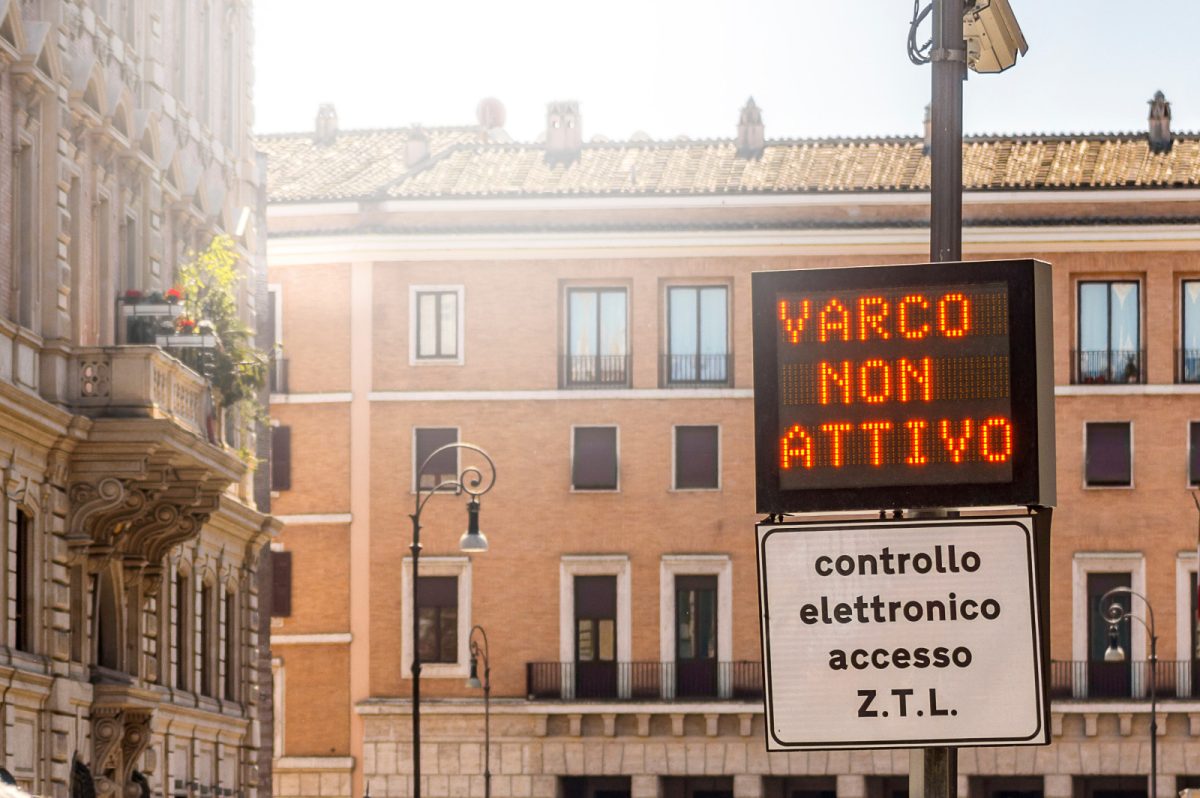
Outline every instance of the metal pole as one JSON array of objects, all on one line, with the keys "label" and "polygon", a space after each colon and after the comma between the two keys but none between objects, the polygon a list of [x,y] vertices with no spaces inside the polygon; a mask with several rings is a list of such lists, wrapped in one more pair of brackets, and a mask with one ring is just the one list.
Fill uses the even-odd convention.
[{"label": "metal pole", "polygon": [[1157,637],[1153,629],[1151,629],[1150,681],[1151,701],[1150,740],[1150,776],[1149,780],[1150,792],[1150,798],[1157,798],[1156,785],[1157,761],[1157,742],[1156,682],[1157,644]]},{"label": "metal pole", "polygon": [[963,83],[966,77],[966,47],[963,35],[963,0],[933,0],[932,96],[931,105],[931,219],[930,257],[933,262],[957,261],[962,259],[962,129]]},{"label": "metal pole", "polygon": [[485,732],[485,767],[484,771],[485,787],[485,798],[491,798],[490,748],[490,664],[486,650],[486,634],[485,636],[484,673]]},{"label": "metal pole", "polygon": [[421,668],[419,644],[419,616],[418,567],[421,548],[419,540],[420,530],[420,507],[411,517],[413,525],[413,541],[410,549],[412,556],[412,643],[413,649],[412,672],[413,684],[412,688],[413,756],[413,798],[420,798],[421,792],[420,727],[420,678]]}]

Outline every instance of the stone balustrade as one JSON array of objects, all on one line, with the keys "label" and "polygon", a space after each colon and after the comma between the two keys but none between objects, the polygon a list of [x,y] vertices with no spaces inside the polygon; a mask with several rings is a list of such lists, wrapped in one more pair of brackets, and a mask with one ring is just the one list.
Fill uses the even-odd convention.
[{"label": "stone balustrade", "polygon": [[172,420],[182,427],[207,439],[210,416],[213,412],[210,384],[204,378],[156,346],[80,347],[71,356],[70,401],[77,411],[89,417],[155,418]]}]

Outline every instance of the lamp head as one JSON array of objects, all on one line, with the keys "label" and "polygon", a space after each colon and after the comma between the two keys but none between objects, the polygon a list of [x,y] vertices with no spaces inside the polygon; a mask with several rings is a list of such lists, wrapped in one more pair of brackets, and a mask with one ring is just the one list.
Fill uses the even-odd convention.
[{"label": "lamp head", "polygon": [[466,682],[466,687],[474,689],[480,689],[482,686],[478,676],[477,661],[477,657],[472,656],[470,662],[470,667],[469,676]]},{"label": "lamp head", "polygon": [[1126,653],[1119,643],[1117,626],[1115,624],[1109,626],[1108,639],[1108,645],[1104,653],[1104,661],[1113,663],[1124,662],[1126,659]]},{"label": "lamp head", "polygon": [[479,515],[480,507],[477,497],[473,497],[467,505],[468,515],[468,528],[460,539],[460,550],[467,552],[488,552],[488,542],[485,535],[479,530]]}]

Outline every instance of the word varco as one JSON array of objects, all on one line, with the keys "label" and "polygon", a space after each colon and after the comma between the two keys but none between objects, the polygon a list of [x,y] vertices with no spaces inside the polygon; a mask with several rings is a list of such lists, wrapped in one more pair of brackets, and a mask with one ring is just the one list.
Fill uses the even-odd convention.
[{"label": "word varco", "polygon": [[1013,450],[1013,424],[1008,418],[994,416],[978,421],[968,418],[959,421],[912,419],[899,424],[888,421],[869,421],[856,424],[848,422],[829,422],[811,428],[795,423],[780,439],[780,466],[782,470],[810,469],[817,465],[837,467],[847,466],[847,453],[853,446],[855,451],[864,444],[866,457],[862,461],[848,464],[879,466],[899,464],[922,467],[932,461],[960,464],[966,461],[980,461],[999,465],[1010,460]]},{"label": "word varco", "polygon": [[779,300],[778,316],[786,342],[799,344],[807,331],[816,330],[816,340],[821,343],[836,341],[866,341],[874,338],[885,340],[895,337],[910,340],[920,340],[935,334],[947,338],[962,338],[971,331],[971,300],[962,293],[951,291],[934,302],[920,294],[910,294],[893,303],[881,296],[862,296],[849,307],[837,298],[830,298],[817,308],[809,298],[796,301]]}]

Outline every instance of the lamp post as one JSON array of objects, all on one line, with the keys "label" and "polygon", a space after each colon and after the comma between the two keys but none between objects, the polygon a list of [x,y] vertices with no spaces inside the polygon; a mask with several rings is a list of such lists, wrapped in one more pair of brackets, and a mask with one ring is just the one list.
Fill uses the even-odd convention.
[{"label": "lamp post", "polygon": [[[1153,608],[1145,596],[1126,587],[1115,587],[1103,594],[1099,601],[1100,609],[1104,618],[1109,624],[1110,631],[1108,646],[1104,654],[1104,662],[1123,662],[1127,659],[1124,649],[1120,646],[1117,634],[1117,627],[1121,622],[1135,620],[1142,624],[1150,635],[1150,675],[1149,680],[1151,701],[1149,798],[1156,798],[1157,749],[1156,744],[1157,731],[1156,692],[1157,641]],[[1137,597],[1145,604],[1149,623],[1115,601],[1113,597],[1124,594]]]},{"label": "lamp post", "polygon": [[[468,527],[460,540],[460,549],[465,552],[487,552],[488,542],[479,528],[479,498],[493,487],[496,476],[495,464],[483,449],[468,443],[456,442],[439,447],[428,455],[417,470],[415,508],[411,516],[413,532],[410,550],[412,554],[412,678],[413,798],[421,798],[420,733],[420,683],[421,663],[419,639],[419,595],[418,584],[420,545],[420,516],[428,500],[439,491],[450,490],[465,492],[471,497],[467,504]],[[485,459],[488,470],[487,476],[478,466],[466,466],[454,477],[443,480],[433,487],[422,490],[421,479],[430,463],[441,454],[453,450],[468,450]]]},{"label": "lamp post", "polygon": [[[490,769],[490,665],[488,653],[488,643],[485,630],[480,625],[475,625],[470,632],[470,670],[467,686],[474,689],[483,688],[485,717],[484,782],[484,798],[490,798],[491,794],[490,785],[491,778]],[[481,684],[478,674],[478,662],[481,658],[483,665],[483,680]],[[478,632],[482,643],[482,647],[475,639],[475,632]]]}]

